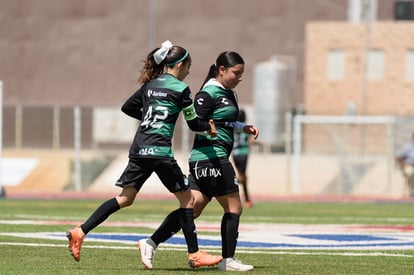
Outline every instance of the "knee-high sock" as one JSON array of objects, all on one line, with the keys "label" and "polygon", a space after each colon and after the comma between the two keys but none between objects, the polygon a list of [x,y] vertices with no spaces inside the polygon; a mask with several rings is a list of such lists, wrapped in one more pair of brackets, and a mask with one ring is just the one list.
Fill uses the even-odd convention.
[{"label": "knee-high sock", "polygon": [[196,228],[194,222],[194,210],[191,208],[180,208],[179,211],[179,219],[186,241],[188,249],[188,253],[193,253],[199,251],[197,236]]},{"label": "knee-high sock", "polygon": [[95,211],[81,227],[82,231],[86,234],[104,221],[112,214],[120,209],[120,207],[116,199],[112,198],[101,204]]},{"label": "knee-high sock", "polygon": [[237,243],[238,233],[239,222],[240,216],[236,214],[230,213],[225,213],[222,218],[221,227],[222,249],[222,257],[225,258],[234,257],[236,247]]},{"label": "knee-high sock", "polygon": [[181,229],[180,216],[180,209],[177,209],[172,212],[168,214],[168,215],[163,222],[153,234],[151,238],[157,246],[158,245],[163,242],[167,240]]}]

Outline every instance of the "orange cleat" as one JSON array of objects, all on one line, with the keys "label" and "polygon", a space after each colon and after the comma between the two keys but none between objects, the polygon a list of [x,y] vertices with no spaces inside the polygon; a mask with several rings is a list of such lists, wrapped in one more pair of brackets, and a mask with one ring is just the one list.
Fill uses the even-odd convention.
[{"label": "orange cleat", "polygon": [[82,230],[79,226],[72,230],[68,230],[66,233],[66,237],[68,238],[69,242],[69,249],[70,253],[76,261],[80,262],[80,252],[83,241],[85,235],[82,231]]},{"label": "orange cleat", "polygon": [[212,266],[217,264],[222,260],[222,256],[218,256],[210,255],[207,253],[203,251],[200,250],[194,253],[188,254],[188,263],[191,268],[196,268],[204,266]]}]

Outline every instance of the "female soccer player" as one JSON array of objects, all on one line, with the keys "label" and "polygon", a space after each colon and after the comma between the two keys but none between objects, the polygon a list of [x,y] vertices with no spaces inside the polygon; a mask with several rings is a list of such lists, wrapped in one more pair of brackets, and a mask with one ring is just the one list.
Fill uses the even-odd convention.
[{"label": "female soccer player", "polygon": [[[80,250],[85,235],[108,218],[108,216],[120,209],[131,205],[140,189],[154,171],[168,190],[176,196],[180,203],[180,207],[176,216],[177,222],[183,229],[188,248],[188,259],[194,267],[215,265],[221,260],[221,256],[213,256],[199,250],[194,220],[193,200],[187,179],[183,174],[175,159],[171,148],[174,129],[179,113],[183,111],[185,120],[190,128],[195,131],[207,131],[212,136],[217,135],[213,121],[198,119],[191,97],[190,89],[183,81],[188,74],[191,64],[191,58],[188,51],[181,47],[172,45],[168,40],[161,47],[151,51],[148,55],[138,81],[143,85],[122,105],[122,111],[128,115],[141,121],[129,151],[129,162],[116,184],[123,189],[119,195],[106,201],[81,225],[67,232],[67,237],[69,241],[69,250],[76,261],[80,261]],[[146,268],[151,269],[153,265],[145,265]]]},{"label": "female soccer player", "polygon": [[[222,207],[224,211],[221,224],[222,250],[223,259],[219,264],[219,269],[225,271],[246,271],[254,269],[252,265],[245,264],[234,258],[238,235],[239,219],[242,212],[242,206],[235,171],[229,159],[233,147],[234,137],[234,131],[247,133],[253,135],[256,140],[259,134],[258,128],[237,121],[239,109],[236,95],[233,90],[242,79],[242,75],[244,71],[244,61],[237,52],[227,51],[220,54],[215,63],[211,67],[202,87],[194,99],[197,115],[204,120],[213,119],[217,129],[217,137],[211,137],[200,135],[195,136],[193,147],[189,158],[190,180],[192,192],[195,198],[195,217],[199,216],[207,204],[215,197]],[[141,248],[141,258],[144,263],[151,264],[155,250],[159,243],[164,242],[181,228],[177,220],[179,213],[178,209],[169,214],[163,223],[149,239],[143,239],[138,242]]]}]

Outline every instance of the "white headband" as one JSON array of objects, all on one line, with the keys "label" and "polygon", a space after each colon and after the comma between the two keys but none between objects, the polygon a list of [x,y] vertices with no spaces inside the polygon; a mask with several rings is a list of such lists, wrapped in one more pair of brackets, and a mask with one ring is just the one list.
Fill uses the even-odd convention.
[{"label": "white headband", "polygon": [[155,61],[157,65],[161,63],[166,57],[169,51],[173,46],[173,44],[168,40],[166,40],[166,41],[162,43],[161,48],[156,51],[153,55]]}]

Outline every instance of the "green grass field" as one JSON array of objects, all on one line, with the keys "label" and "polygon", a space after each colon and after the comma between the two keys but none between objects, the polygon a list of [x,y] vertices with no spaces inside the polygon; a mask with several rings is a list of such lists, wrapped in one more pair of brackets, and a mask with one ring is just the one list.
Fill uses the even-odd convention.
[{"label": "green grass field", "polygon": [[[85,239],[80,263],[76,262],[69,256],[66,238],[46,239],[34,238],[26,233],[50,232],[63,235],[66,230],[85,220],[103,200],[30,200],[6,199],[0,201],[0,274],[191,274],[214,274],[223,273],[215,267],[202,268],[191,270],[186,263],[186,251],[185,246],[162,245],[157,252],[154,262],[154,269],[150,271],[143,270],[135,244],[112,242],[108,243]],[[354,249],[279,249],[241,248],[236,250],[236,258],[255,266],[253,274],[414,274],[414,242],[411,246],[398,248]],[[244,210],[240,226],[256,224],[283,226],[290,225],[294,227],[298,225],[316,226],[331,225],[359,225],[363,226],[404,228],[404,236],[414,237],[414,212],[412,203],[380,202],[259,202],[252,208]],[[144,225],[148,223],[161,223],[166,214],[178,206],[175,200],[138,200],[135,204],[112,215],[103,225],[96,228],[90,233],[128,233],[144,235],[150,235],[153,229]],[[220,226],[222,210],[214,200],[196,222]],[[205,231],[198,229],[198,236],[218,236],[220,232]],[[220,254],[220,247],[205,249],[214,254]]]}]

